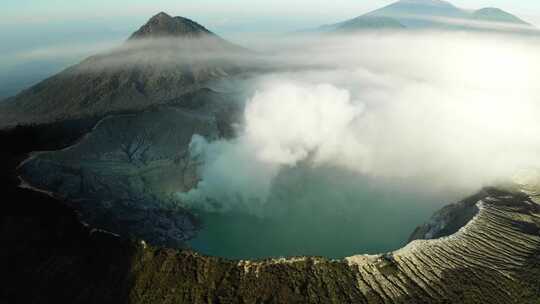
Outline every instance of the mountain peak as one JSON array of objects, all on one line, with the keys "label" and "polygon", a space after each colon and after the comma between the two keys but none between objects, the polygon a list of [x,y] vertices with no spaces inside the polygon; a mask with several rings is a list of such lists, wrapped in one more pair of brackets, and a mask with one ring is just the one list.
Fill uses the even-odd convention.
[{"label": "mountain peak", "polygon": [[396,3],[406,4],[421,5],[429,6],[442,7],[455,7],[454,5],[449,2],[441,0],[401,0]]},{"label": "mountain peak", "polygon": [[199,37],[212,34],[211,32],[201,25],[187,18],[181,17],[173,17],[164,12],[160,12],[154,16],[144,25],[131,36],[130,39],[163,38],[161,37],[184,37],[188,38]]},{"label": "mountain peak", "polygon": [[160,21],[165,21],[171,19],[173,19],[173,17],[168,14],[164,12],[159,12],[159,13],[153,16],[149,21],[156,20]]},{"label": "mountain peak", "polygon": [[445,18],[466,19],[468,15],[466,12],[458,8],[449,2],[440,0],[401,0],[366,14],[370,16],[387,17],[395,19],[404,26],[412,29],[416,28],[437,27],[441,27],[440,21],[434,20],[437,18]]}]

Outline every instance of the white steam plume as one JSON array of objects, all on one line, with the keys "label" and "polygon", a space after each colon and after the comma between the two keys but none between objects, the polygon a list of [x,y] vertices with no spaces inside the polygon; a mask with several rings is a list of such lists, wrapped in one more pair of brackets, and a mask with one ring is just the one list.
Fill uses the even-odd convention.
[{"label": "white steam plume", "polygon": [[204,143],[202,151],[205,162],[201,172],[202,181],[194,191],[180,195],[181,200],[189,204],[200,204],[205,201],[216,201],[226,205],[231,202],[255,208],[266,201],[274,179],[283,167],[305,166],[336,167],[368,177],[416,180],[427,187],[474,189],[510,177],[521,168],[540,167],[540,86],[536,80],[540,74],[538,41],[532,38],[458,33],[424,33],[416,34],[365,35],[350,37],[331,37],[324,40],[309,41],[301,51],[295,43],[280,50],[279,61],[295,67],[294,71],[276,73],[260,77],[256,82],[254,95],[246,104],[243,128],[237,140]]}]

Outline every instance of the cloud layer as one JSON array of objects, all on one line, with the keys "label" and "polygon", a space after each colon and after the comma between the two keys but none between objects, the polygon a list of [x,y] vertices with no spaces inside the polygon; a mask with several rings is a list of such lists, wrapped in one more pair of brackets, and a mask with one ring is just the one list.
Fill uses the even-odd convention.
[{"label": "cloud layer", "polygon": [[539,44],[537,39],[496,35],[434,32],[390,35],[366,34],[347,37],[328,37],[322,40],[308,38],[276,42],[274,62],[282,71],[258,77],[253,83],[254,94],[246,103],[243,126],[237,139],[199,145],[206,161],[201,173],[202,182],[193,192],[179,196],[182,200],[194,203],[207,200],[228,201],[223,197],[232,197],[232,201],[264,203],[272,189],[273,181],[282,169],[305,166],[338,168],[375,179],[400,179],[417,182],[427,188],[456,188],[470,190],[508,178],[521,168],[540,167],[540,86],[535,80],[540,73],[538,56]]}]

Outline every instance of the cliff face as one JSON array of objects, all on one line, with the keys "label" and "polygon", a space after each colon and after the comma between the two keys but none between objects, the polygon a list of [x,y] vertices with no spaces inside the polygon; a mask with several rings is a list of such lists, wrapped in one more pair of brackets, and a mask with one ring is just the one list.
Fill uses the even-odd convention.
[{"label": "cliff face", "polygon": [[[28,216],[23,223],[3,214],[1,234],[3,243],[11,250],[2,250],[0,263],[11,279],[0,298],[10,303],[46,303],[63,300],[73,303],[290,303],[538,303],[540,299],[540,288],[536,282],[540,272],[540,207],[525,195],[486,189],[476,196],[477,215],[455,234],[435,240],[418,240],[395,252],[376,256],[355,256],[339,260],[310,257],[257,261],[234,261],[202,256],[193,252],[149,247],[143,242],[129,242],[107,233],[93,230],[78,223],[74,214],[63,212],[49,220]],[[8,237],[14,231],[24,231],[25,239]]]}]

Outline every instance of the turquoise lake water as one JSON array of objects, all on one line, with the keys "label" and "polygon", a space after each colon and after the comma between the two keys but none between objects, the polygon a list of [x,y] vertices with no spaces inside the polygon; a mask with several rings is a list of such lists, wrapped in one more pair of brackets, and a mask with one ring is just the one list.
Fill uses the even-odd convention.
[{"label": "turquoise lake water", "polygon": [[303,170],[283,175],[275,184],[273,193],[267,202],[265,216],[253,216],[241,211],[218,213],[195,211],[203,223],[203,228],[190,244],[193,249],[204,254],[234,259],[255,259],[306,255],[333,258],[341,258],[357,254],[381,253],[397,249],[405,245],[409,236],[417,226],[427,221],[434,212],[443,206],[460,198],[460,194],[429,191],[417,184],[412,186],[402,181],[376,181],[347,173],[318,170]]}]

